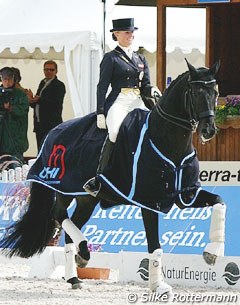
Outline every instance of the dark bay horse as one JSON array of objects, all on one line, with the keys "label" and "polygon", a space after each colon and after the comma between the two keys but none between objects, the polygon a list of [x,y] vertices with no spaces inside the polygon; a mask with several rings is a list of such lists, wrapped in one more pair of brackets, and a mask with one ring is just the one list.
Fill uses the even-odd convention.
[{"label": "dark bay horse", "polygon": [[[5,254],[9,256],[17,255],[26,258],[42,252],[53,234],[56,219],[65,231],[66,280],[75,288],[80,286],[77,278],[75,260],[79,266],[84,267],[90,258],[86,239],[80,231],[82,227],[89,219],[98,202],[106,208],[116,204],[133,204],[141,207],[149,254],[149,286],[152,291],[162,294],[170,291],[171,287],[164,281],[161,269],[162,250],[159,242],[158,223],[158,212],[167,213],[175,203],[181,210],[188,207],[197,208],[213,205],[209,241],[203,256],[207,263],[214,264],[216,257],[224,255],[225,206],[221,197],[201,189],[198,179],[199,172],[198,161],[192,142],[192,134],[196,131],[204,144],[216,135],[214,117],[217,95],[215,76],[219,68],[219,63],[214,64],[211,68],[196,68],[187,62],[188,71],[177,77],[165,91],[151,111],[135,110],[128,115],[122,124],[111,161],[105,172],[97,177],[102,187],[97,199],[84,192],[84,183],[95,175],[101,148],[108,132],[96,128],[96,114],[62,123],[51,131],[45,141],[36,161],[29,172],[28,180],[32,181],[29,208],[23,218],[11,228],[6,236],[0,242],[0,246]],[[77,205],[72,217],[68,217],[67,208],[75,197]]]}]

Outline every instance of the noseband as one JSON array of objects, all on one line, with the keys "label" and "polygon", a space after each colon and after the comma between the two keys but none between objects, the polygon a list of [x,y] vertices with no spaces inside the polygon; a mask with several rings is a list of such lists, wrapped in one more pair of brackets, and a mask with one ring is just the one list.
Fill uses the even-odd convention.
[{"label": "noseband", "polygon": [[213,110],[209,110],[201,112],[197,115],[194,109],[193,101],[192,90],[191,84],[196,84],[207,85],[212,83],[216,83],[216,79],[214,79],[210,81],[190,81],[188,90],[186,90],[184,103],[186,106],[187,113],[189,114],[189,120],[183,119],[179,117],[166,113],[162,108],[160,104],[157,104],[156,110],[161,117],[170,122],[185,129],[195,132],[197,128],[200,119],[214,116],[214,112]]}]

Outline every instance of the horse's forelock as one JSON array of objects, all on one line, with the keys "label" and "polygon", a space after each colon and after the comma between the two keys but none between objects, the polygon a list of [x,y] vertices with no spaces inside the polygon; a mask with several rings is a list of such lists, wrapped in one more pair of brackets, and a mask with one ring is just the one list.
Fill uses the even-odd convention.
[{"label": "horse's forelock", "polygon": [[190,80],[195,81],[199,80],[204,81],[210,81],[214,79],[215,79],[215,75],[212,74],[210,69],[203,67],[199,67],[201,68],[196,69],[196,73],[197,72],[194,78]]}]

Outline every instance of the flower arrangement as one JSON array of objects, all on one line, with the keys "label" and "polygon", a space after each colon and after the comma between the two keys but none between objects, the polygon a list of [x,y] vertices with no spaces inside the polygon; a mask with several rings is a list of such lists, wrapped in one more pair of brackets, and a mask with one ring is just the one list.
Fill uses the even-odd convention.
[{"label": "flower arrangement", "polygon": [[225,122],[228,116],[240,116],[240,96],[236,96],[231,95],[227,96],[225,100],[225,104],[221,105],[217,105],[216,110],[216,114],[215,112],[216,118],[216,123],[221,124]]},{"label": "flower arrangement", "polygon": [[88,248],[89,252],[98,252],[102,250],[102,246],[99,244],[88,244]]}]

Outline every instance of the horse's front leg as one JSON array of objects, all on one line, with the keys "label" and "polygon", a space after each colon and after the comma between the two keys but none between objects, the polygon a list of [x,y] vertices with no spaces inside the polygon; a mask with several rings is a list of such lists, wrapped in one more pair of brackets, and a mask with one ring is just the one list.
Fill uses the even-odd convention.
[{"label": "horse's front leg", "polygon": [[142,214],[146,235],[148,245],[149,259],[149,287],[152,291],[162,295],[162,294],[171,293],[172,287],[165,282],[164,281],[162,270],[162,258],[163,252],[160,245],[159,241],[158,220],[158,214],[152,211],[146,209],[142,209]]},{"label": "horse's front leg", "polygon": [[198,195],[192,207],[198,208],[201,207],[212,206],[212,210],[210,227],[209,234],[210,243],[207,244],[204,251],[203,256],[207,264],[214,265],[216,261],[216,258],[220,256],[224,256],[225,240],[225,224],[226,206],[224,202],[220,196],[211,193],[204,190],[201,190]]}]

